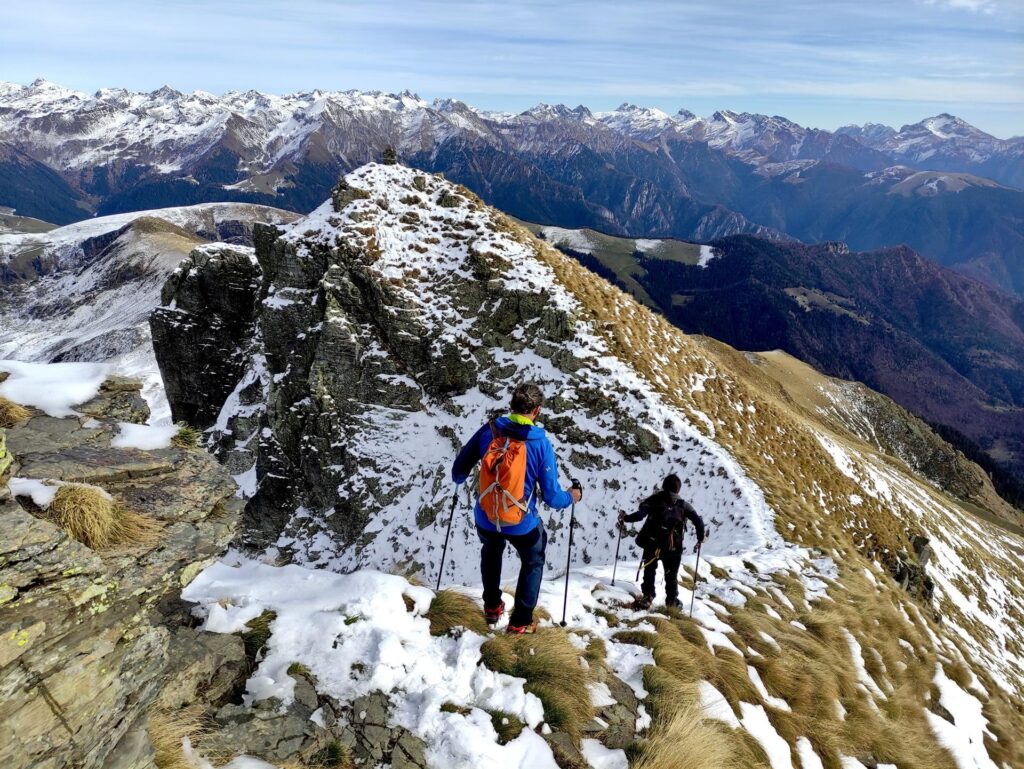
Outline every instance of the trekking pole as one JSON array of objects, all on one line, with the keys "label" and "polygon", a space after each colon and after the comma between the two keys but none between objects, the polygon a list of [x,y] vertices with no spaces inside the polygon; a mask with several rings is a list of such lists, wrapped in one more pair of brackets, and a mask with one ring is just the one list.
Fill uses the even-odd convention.
[{"label": "trekking pole", "polygon": [[[571,559],[573,540],[575,517],[575,507],[576,503],[574,497],[571,509],[570,528],[569,537],[563,603],[563,613],[560,625],[565,628],[566,624],[567,606],[569,583],[569,570],[571,563]],[[582,493],[582,487],[579,481],[573,478],[571,488],[580,490]]]},{"label": "trekking pole", "polygon": [[437,580],[436,590],[439,590],[441,582],[446,555],[447,548],[453,523],[454,515],[458,500],[459,489],[457,484],[452,501],[449,521],[443,548],[442,557]]},{"label": "trekking pole", "polygon": [[694,582],[693,591],[691,597],[691,603],[689,613],[689,615],[692,619],[692,614],[695,596],[699,578],[699,564],[702,540],[699,540],[697,544],[695,565],[694,570]]},{"label": "trekking pole", "polygon": [[622,521],[619,521],[617,526],[618,532],[617,542],[615,554],[615,559],[613,569],[613,577],[611,583],[612,587],[615,585],[620,543],[621,543],[622,532],[624,525]]}]

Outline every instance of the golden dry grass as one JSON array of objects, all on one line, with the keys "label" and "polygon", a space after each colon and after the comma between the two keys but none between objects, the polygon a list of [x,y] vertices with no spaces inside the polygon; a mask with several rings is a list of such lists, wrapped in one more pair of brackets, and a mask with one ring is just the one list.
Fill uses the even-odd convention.
[{"label": "golden dry grass", "polygon": [[525,690],[536,695],[544,705],[545,719],[553,728],[565,732],[578,743],[583,727],[594,717],[588,686],[591,676],[581,663],[581,652],[569,640],[565,632],[558,628],[540,628],[536,634],[523,636],[498,635],[491,638],[481,646],[481,659],[486,666],[493,670],[526,679]]},{"label": "golden dry grass", "polygon": [[0,428],[10,428],[21,422],[28,420],[31,416],[31,412],[23,406],[3,396],[0,396]]},{"label": "golden dry grass", "polygon": [[183,749],[183,742],[187,738],[193,747],[207,734],[201,709],[197,706],[172,710],[155,709],[149,713],[148,734],[155,752],[154,763],[158,769],[195,769],[195,764],[187,758]]},{"label": "golden dry grass", "polygon": [[160,523],[131,510],[120,504],[98,487],[85,484],[66,483],[58,488],[48,509],[49,516],[73,538],[91,548],[99,550],[117,545],[148,546],[157,543],[162,528]]},{"label": "golden dry grass", "polygon": [[736,736],[720,724],[704,718],[698,705],[690,704],[679,708],[655,727],[652,738],[645,741],[639,758],[632,766],[636,769],[739,769],[752,765],[743,760],[743,750]]},{"label": "golden dry grass", "polygon": [[[792,710],[791,714],[768,707],[769,720],[794,749],[796,738],[806,735],[828,769],[838,769],[840,755],[869,757],[880,763],[892,763],[908,769],[956,769],[951,756],[938,745],[923,710],[937,661],[926,630],[907,620],[899,606],[910,599],[889,587],[878,587],[866,581],[861,571],[851,568],[843,572],[840,586],[833,586],[828,593],[835,601],[821,600],[809,611],[798,612],[797,619],[807,630],[791,625],[788,619],[778,620],[750,606],[732,611],[729,624],[762,655],[748,661],[757,669],[768,693],[785,699]],[[846,633],[851,633],[859,642],[865,669],[886,696],[876,700],[877,709],[868,703],[869,696],[860,685]],[[782,612],[782,604],[766,590],[760,601]],[[798,605],[804,600],[791,585],[786,595]],[[762,632],[777,640],[778,647],[763,641]],[[838,715],[836,703],[841,704],[846,717]]]},{"label": "golden dry grass", "polygon": [[443,635],[449,633],[454,627],[462,627],[481,634],[488,632],[488,628],[480,607],[474,600],[462,593],[451,589],[442,589],[436,593],[425,616],[430,621],[430,631],[432,635]]},{"label": "golden dry grass", "polygon": [[[830,590],[830,597],[816,602],[809,610],[788,611],[779,593],[764,588],[745,607],[732,607],[728,621],[741,645],[757,652],[744,658],[732,651],[717,647],[711,652],[697,624],[687,618],[650,618],[658,632],[634,639],[627,633],[623,640],[643,640],[652,646],[656,665],[645,670],[644,679],[655,721],[649,746],[672,742],[664,736],[678,727],[675,716],[698,703],[698,685],[701,680],[710,682],[740,716],[739,702],[762,705],[775,729],[796,754],[796,740],[806,736],[827,769],[839,769],[842,754],[910,769],[956,769],[951,756],[937,742],[925,716],[925,706],[938,660],[926,628],[907,619],[903,612],[911,600],[894,588],[877,586],[867,581],[859,569],[848,569]],[[764,751],[746,734],[719,728],[717,737],[708,737],[717,750],[729,751],[735,766],[765,767]],[[861,645],[864,667],[887,696],[870,705],[858,677],[845,631],[852,633]],[[748,664],[756,669],[769,695],[784,699],[792,710],[786,711],[764,701],[747,672]],[[786,598],[799,607],[806,602],[800,584],[781,579]],[[952,671],[966,682],[966,671],[956,671],[957,662],[945,661]],[[645,760],[671,760],[667,746],[664,759],[654,750]],[[1013,757],[1012,738],[999,748]],[[1004,723],[1013,719],[1003,709],[997,718]],[[767,606],[783,617],[779,620],[765,612]],[[804,628],[789,623],[795,618]]]}]

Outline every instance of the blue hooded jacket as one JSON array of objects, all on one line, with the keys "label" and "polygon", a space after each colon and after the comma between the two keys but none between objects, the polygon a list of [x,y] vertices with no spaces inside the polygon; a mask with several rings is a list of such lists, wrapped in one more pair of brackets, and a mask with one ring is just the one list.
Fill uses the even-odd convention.
[{"label": "blue hooded jacket", "polygon": [[[525,487],[529,493],[533,490],[529,505],[529,511],[520,523],[513,526],[502,525],[501,533],[511,535],[527,534],[542,523],[537,510],[537,497],[541,497],[548,506],[558,509],[564,509],[572,504],[572,495],[559,486],[557,464],[552,446],[542,427],[529,424],[520,424],[507,417],[500,417],[494,421],[499,432],[511,438],[525,441],[527,453],[525,477]],[[475,466],[485,454],[492,438],[489,424],[484,424],[460,451],[453,464],[452,477],[455,483],[460,484],[466,481]],[[475,509],[475,521],[480,528],[489,531],[498,531],[477,502]]]}]

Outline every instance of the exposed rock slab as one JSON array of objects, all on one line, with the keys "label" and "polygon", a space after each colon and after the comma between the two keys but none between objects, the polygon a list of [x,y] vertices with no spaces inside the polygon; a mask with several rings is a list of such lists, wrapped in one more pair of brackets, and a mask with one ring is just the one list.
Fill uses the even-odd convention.
[{"label": "exposed rock slab", "polygon": [[116,428],[112,423],[139,416],[137,386],[114,381],[93,402],[93,419],[36,416],[6,434],[20,476],[98,484],[131,509],[165,524],[154,545],[119,546],[97,552],[72,539],[29,501],[12,498],[5,484],[0,491],[0,643],[0,761],[6,767],[131,767],[152,765],[152,751],[145,729],[146,713],[163,689],[165,701],[180,705],[207,693],[219,696],[231,689],[245,664],[238,639],[198,634],[178,596],[182,585],[223,550],[233,534],[240,512],[230,477],[214,458],[201,452],[171,448],[152,451],[111,447]]}]

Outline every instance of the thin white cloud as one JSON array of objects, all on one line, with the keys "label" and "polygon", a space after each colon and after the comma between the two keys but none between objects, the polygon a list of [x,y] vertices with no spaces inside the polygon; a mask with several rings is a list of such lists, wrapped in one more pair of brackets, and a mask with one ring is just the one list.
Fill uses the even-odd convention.
[{"label": "thin white cloud", "polygon": [[993,14],[997,9],[997,3],[993,0],[923,0],[925,5],[944,7],[951,9],[969,11],[974,13]]}]

